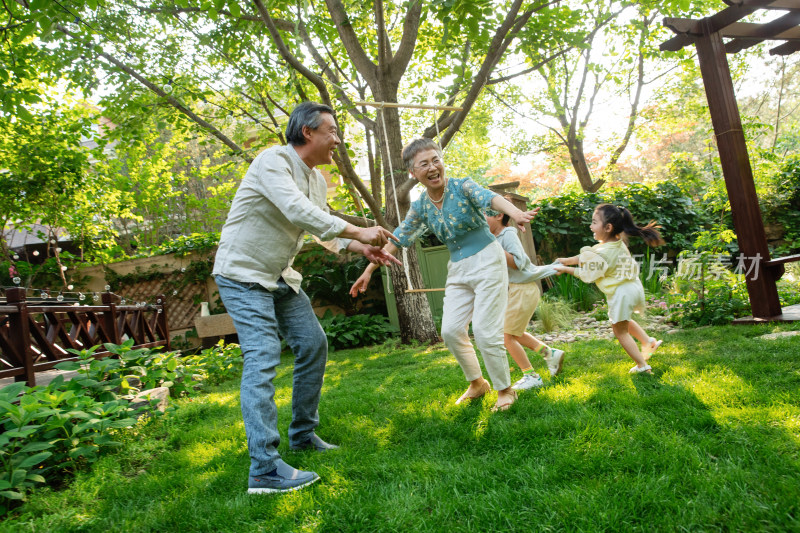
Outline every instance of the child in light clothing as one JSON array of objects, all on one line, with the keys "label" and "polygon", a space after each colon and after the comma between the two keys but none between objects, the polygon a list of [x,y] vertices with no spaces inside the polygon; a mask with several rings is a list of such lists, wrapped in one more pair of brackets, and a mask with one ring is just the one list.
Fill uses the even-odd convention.
[{"label": "child in light clothing", "polygon": [[525,331],[540,300],[541,292],[536,281],[558,273],[552,266],[535,266],[525,252],[515,227],[507,227],[509,216],[492,210],[487,210],[485,215],[490,229],[505,252],[509,283],[507,304],[504,325],[504,343],[507,350],[523,373],[523,377],[511,386],[513,390],[521,390],[543,386],[542,378],[534,371],[523,347],[527,347],[542,356],[546,362],[552,377],[561,372],[564,351],[551,348]]},{"label": "child in light clothing", "polygon": [[[636,226],[628,209],[608,204],[600,204],[595,209],[590,227],[598,244],[591,247],[583,247],[577,256],[557,259],[556,271],[570,273],[588,283],[594,282],[606,296],[608,304],[608,314],[614,334],[626,352],[637,364],[630,369],[631,373],[651,372],[651,366],[646,362],[662,342],[648,335],[638,323],[632,319],[633,312],[641,313],[645,306],[644,289],[638,276],[640,268],[629,252],[622,234],[640,236],[650,246],[665,244],[654,221],[643,227]],[[637,346],[634,337],[641,342],[641,350]]]}]

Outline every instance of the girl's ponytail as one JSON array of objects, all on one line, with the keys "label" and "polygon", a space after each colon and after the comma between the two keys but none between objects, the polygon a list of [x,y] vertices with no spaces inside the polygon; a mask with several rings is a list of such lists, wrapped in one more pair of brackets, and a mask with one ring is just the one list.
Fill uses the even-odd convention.
[{"label": "girl's ponytail", "polygon": [[622,232],[628,235],[639,236],[650,246],[657,246],[665,243],[658,229],[659,227],[655,221],[652,221],[644,227],[637,226],[633,220],[632,216],[628,209],[608,204],[599,204],[596,209],[601,215],[604,224],[611,224],[612,228],[612,235],[615,236]]},{"label": "girl's ponytail", "polygon": [[636,225],[629,210],[623,207],[619,207],[622,217],[622,229],[626,234],[640,237],[650,246],[656,246],[666,244],[658,229],[659,227],[655,221],[652,221],[645,226],[641,227]]}]

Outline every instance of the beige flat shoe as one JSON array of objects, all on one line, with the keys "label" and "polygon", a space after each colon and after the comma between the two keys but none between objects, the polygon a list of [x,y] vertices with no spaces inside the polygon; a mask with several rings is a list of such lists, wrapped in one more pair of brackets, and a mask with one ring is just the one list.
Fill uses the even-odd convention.
[{"label": "beige flat shoe", "polygon": [[498,401],[495,405],[491,410],[493,412],[504,411],[508,410],[511,405],[518,399],[517,391],[510,391],[511,399],[510,401],[505,401],[503,404],[499,403],[499,398]]},{"label": "beige flat shoe", "polygon": [[482,384],[476,393],[470,394],[469,388],[456,400],[455,404],[457,405],[469,400],[477,399],[482,397],[489,392],[491,388],[489,382],[484,379]]}]

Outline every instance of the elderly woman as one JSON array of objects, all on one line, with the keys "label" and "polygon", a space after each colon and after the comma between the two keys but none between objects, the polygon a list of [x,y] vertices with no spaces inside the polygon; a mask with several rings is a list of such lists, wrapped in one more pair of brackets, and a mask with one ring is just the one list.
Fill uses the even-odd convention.
[{"label": "elderly woman", "polygon": [[[504,251],[488,227],[483,212],[487,207],[506,214],[520,227],[534,217],[535,211],[523,212],[497,194],[481,187],[468,178],[447,178],[440,146],[432,140],[423,138],[415,140],[405,147],[402,154],[405,165],[411,176],[425,186],[426,193],[413,202],[405,218],[394,232],[400,246],[409,246],[429,229],[447,246],[451,254],[445,291],[441,335],[448,349],[454,354],[470,384],[455,404],[484,396],[490,389],[489,383],[483,378],[477,356],[468,336],[468,325],[472,321],[475,342],[482,355],[491,381],[498,394],[494,410],[506,410],[518,397],[511,388],[509,366],[504,346],[503,328],[508,286],[508,280]],[[371,263],[349,291],[354,297],[366,290],[372,273],[377,267]],[[398,248],[390,241],[383,249],[394,254]]]}]

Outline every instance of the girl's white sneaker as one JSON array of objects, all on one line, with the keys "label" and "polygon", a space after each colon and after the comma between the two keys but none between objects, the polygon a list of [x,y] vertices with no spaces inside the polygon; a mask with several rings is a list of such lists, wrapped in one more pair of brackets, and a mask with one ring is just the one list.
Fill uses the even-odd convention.
[{"label": "girl's white sneaker", "polygon": [[563,363],[564,353],[566,353],[562,350],[556,349],[550,349],[549,355],[544,358],[551,376],[556,376],[561,372]]},{"label": "girl's white sneaker", "polygon": [[531,388],[543,386],[543,380],[539,375],[535,374],[525,374],[522,378],[512,385],[511,389],[517,391],[522,390],[526,390]]}]

